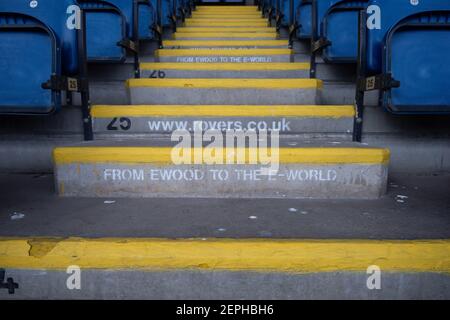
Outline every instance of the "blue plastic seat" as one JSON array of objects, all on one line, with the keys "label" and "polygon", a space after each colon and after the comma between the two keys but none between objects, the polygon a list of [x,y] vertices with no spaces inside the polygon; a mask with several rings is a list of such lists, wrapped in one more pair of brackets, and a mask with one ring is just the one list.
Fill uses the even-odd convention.
[{"label": "blue plastic seat", "polygon": [[0,113],[33,114],[48,114],[61,108],[61,90],[43,89],[42,84],[48,82],[52,77],[75,76],[79,70],[79,56],[77,42],[77,29],[68,29],[67,25],[69,17],[68,9],[76,3],[72,0],[42,0],[35,2],[24,0],[1,0],[0,5],[0,49],[1,53],[0,66]]},{"label": "blue plastic seat", "polygon": [[139,40],[146,40],[156,38],[154,33],[156,20],[156,0],[78,0],[81,7],[86,13],[88,62],[116,62],[120,63],[125,61],[127,54],[127,50],[135,54],[138,49],[138,44]]},{"label": "blue plastic seat", "polygon": [[[128,38],[128,25],[126,13],[111,1],[93,0],[78,0],[80,6],[86,13],[86,28],[87,56],[89,62],[124,62],[126,58],[126,48],[118,44]],[[131,7],[131,1],[123,0],[123,2],[127,2]]]},{"label": "blue plastic seat", "polygon": [[157,18],[156,19],[157,10],[156,12],[157,7],[156,0],[138,0],[138,34],[139,40],[151,40],[155,39],[155,32],[156,26],[155,26]]},{"label": "blue plastic seat", "polygon": [[317,0],[317,22],[320,27],[320,31],[319,41],[323,49],[322,54],[324,61],[330,63],[354,63],[357,61],[358,47],[359,12],[367,7],[368,0]]},{"label": "blue plastic seat", "polygon": [[[399,114],[412,113],[433,114],[450,112],[450,90],[448,89],[450,70],[450,0],[434,0],[420,1],[414,6],[408,1],[371,0],[367,12],[371,28],[366,30],[364,54],[365,89],[381,89],[381,103],[390,112]],[[376,21],[377,15],[382,21]]]},{"label": "blue plastic seat", "polygon": [[310,39],[312,34],[312,20],[311,22],[312,14],[312,0],[298,0],[298,4],[295,8],[295,21],[298,26],[297,33],[297,37],[300,39]]}]

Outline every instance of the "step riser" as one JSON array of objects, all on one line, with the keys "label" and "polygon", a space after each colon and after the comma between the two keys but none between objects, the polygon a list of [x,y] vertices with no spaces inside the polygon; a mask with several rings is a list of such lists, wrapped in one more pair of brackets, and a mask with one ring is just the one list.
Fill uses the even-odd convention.
[{"label": "step riser", "polygon": [[241,71],[219,70],[215,71],[205,70],[183,70],[161,69],[156,70],[141,70],[141,77],[146,78],[164,77],[165,78],[254,78],[258,79],[269,78],[309,78],[309,70],[277,70],[271,71],[272,70],[257,71]]},{"label": "step riser", "polygon": [[230,116],[224,117],[143,117],[131,117],[124,115],[122,116],[107,118],[94,118],[94,132],[100,134],[169,134],[178,129],[185,129],[191,132],[204,130],[219,130],[223,131],[230,130],[280,130],[280,134],[348,134],[352,131],[353,118],[312,118],[290,117],[234,117]]},{"label": "step riser", "polygon": [[199,36],[191,36],[187,33],[180,36],[178,35],[172,39],[180,40],[199,41],[210,41],[214,40],[219,41],[223,41],[234,40],[241,41],[264,40],[275,40],[278,38],[277,35],[265,35],[263,34],[259,36],[256,32],[255,34],[256,35],[251,37],[247,36],[240,36],[237,34],[230,36],[221,36],[207,35],[207,34]]},{"label": "step riser", "polygon": [[221,48],[226,49],[230,48],[235,49],[253,49],[276,48],[283,49],[288,47],[285,43],[280,45],[276,44],[271,45],[271,44],[266,45],[262,44],[263,45],[247,43],[249,44],[239,44],[235,45],[231,44],[206,44],[208,43],[202,44],[198,43],[194,44],[180,44],[172,45],[167,43],[163,43],[164,49],[208,49]]},{"label": "step riser", "polygon": [[276,29],[272,27],[246,27],[248,28],[240,27],[233,28],[227,27],[228,28],[214,27],[179,27],[178,29],[177,27],[177,32],[184,33],[195,33],[202,32],[207,33],[222,32],[245,33],[259,33],[272,32],[276,32]]},{"label": "step riser", "polygon": [[[260,176],[256,173],[262,168],[257,165],[209,165],[167,165],[161,166],[149,164],[131,165],[97,163],[99,164],[60,164],[55,168],[57,183],[57,188],[60,196],[103,197],[178,197],[251,198],[303,198],[326,199],[376,199],[385,193],[387,180],[387,167],[383,165],[316,165],[294,164],[280,164],[279,175],[275,177]],[[288,174],[301,174],[303,181],[298,178],[294,181],[286,179]]]},{"label": "step riser", "polygon": [[231,27],[270,27],[270,24],[267,22],[203,22],[199,21],[201,22],[189,22],[184,25],[184,27],[224,27],[222,28]]},{"label": "step riser", "polygon": [[206,56],[164,56],[156,57],[155,60],[157,62],[165,62],[198,63],[222,63],[220,62],[229,63],[259,63],[282,62],[293,62],[293,56],[289,54],[284,55],[266,55],[244,56],[239,55],[233,56],[214,56],[210,55]]},{"label": "step riser", "polygon": [[132,87],[127,89],[129,90],[130,104],[136,105],[143,104],[159,104],[163,105],[178,104],[215,105],[224,104],[228,104],[231,102],[235,105],[243,104],[254,105],[273,105],[277,104],[284,105],[292,105],[301,104],[308,105],[321,104],[320,93],[321,89],[225,89],[219,88],[213,89],[185,88],[143,87]]}]

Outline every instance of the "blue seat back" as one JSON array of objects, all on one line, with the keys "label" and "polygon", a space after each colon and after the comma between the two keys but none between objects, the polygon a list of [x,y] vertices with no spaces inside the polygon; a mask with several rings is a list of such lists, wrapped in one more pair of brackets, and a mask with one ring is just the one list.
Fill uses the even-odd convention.
[{"label": "blue seat back", "polygon": [[300,0],[296,7],[296,11],[295,15],[296,21],[299,26],[297,33],[297,37],[300,39],[310,39],[312,34],[312,0]]},{"label": "blue seat back", "polygon": [[78,55],[77,32],[76,28],[68,28],[70,15],[68,11],[76,3],[72,0],[42,0],[35,2],[27,0],[1,0],[0,5],[0,50],[1,54],[0,65],[0,113],[20,113],[43,114],[53,112],[61,107],[61,96],[59,92],[43,89],[42,84],[48,81],[51,75],[75,75],[78,71]]},{"label": "blue seat back", "polygon": [[320,35],[330,41],[331,45],[327,46],[323,51],[323,57],[326,62],[333,63],[337,63],[342,62],[347,63],[356,62],[358,55],[358,41],[359,19],[359,13],[367,7],[368,0],[319,0],[321,8],[319,10],[322,15],[319,20],[320,26]]},{"label": "blue seat back", "polygon": [[126,17],[119,8],[110,1],[96,0],[78,0],[80,6],[86,13],[86,34],[87,56],[89,62],[123,62],[126,58],[126,50],[117,44],[127,37],[128,29]]},{"label": "blue seat back", "polygon": [[173,10],[173,1],[171,0],[162,0],[162,25],[165,27],[171,26],[172,22],[171,23],[170,17],[172,16]]},{"label": "blue seat back", "polygon": [[153,32],[152,28],[156,22],[156,9],[157,7],[156,0],[149,0],[144,3],[139,3],[138,11],[139,13],[138,23],[139,33],[139,39],[144,40],[150,40],[155,38],[154,30]]},{"label": "blue seat back", "polygon": [[[400,82],[400,87],[384,91],[381,99],[384,106],[393,113],[433,113],[450,112],[450,90],[448,90],[448,76],[450,72],[450,0],[434,0],[420,1],[414,6],[409,1],[403,2],[395,2],[387,0],[374,0],[369,2],[368,12],[373,13],[373,9],[378,10],[381,19],[379,25],[375,25],[367,30],[366,49],[366,66],[368,75],[383,73],[391,73],[394,79]],[[378,6],[379,10],[374,7],[369,6]]]},{"label": "blue seat back", "polygon": [[287,26],[289,25],[290,9],[290,0],[279,0],[279,9],[282,15],[281,24],[283,26]]}]

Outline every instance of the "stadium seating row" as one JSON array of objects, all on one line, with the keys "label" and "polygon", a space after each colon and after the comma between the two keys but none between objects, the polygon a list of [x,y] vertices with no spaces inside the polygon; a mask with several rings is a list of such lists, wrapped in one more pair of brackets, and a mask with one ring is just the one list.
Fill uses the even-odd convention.
[{"label": "stadium seating row", "polygon": [[[2,57],[0,64],[0,114],[50,114],[61,108],[64,91],[70,97],[73,92],[81,92],[85,138],[89,140],[92,136],[89,106],[89,90],[85,63],[123,63],[129,55],[134,58],[135,77],[139,79],[139,42],[145,40],[156,40],[161,44],[163,27],[176,27],[177,21],[184,20],[195,6],[195,2],[190,0],[2,0],[0,4],[0,42]],[[425,114],[448,113],[450,109],[450,92],[447,87],[450,70],[450,2],[446,0],[397,0],[262,0],[258,3],[264,14],[274,19],[277,27],[289,26],[291,38],[308,39],[311,43],[311,77],[315,78],[316,54],[321,52],[325,63],[358,63],[358,78],[356,98],[357,114],[355,121],[355,140],[360,140],[365,90],[380,90],[380,104],[394,114]]]},{"label": "stadium seating row", "polygon": [[139,41],[156,39],[161,43],[162,29],[171,25],[171,20],[183,19],[191,9],[192,2],[188,0],[10,0],[0,1],[0,38],[2,57],[0,64],[1,75],[0,80],[0,114],[28,114],[35,115],[50,114],[61,109],[64,92],[68,98],[75,92],[81,93],[83,112],[83,120],[86,140],[92,140],[92,129],[89,108],[89,92],[86,69],[86,63],[124,63],[129,52],[134,58],[135,77],[139,77]]},{"label": "stadium seating row", "polygon": [[260,6],[266,14],[284,18],[276,20],[280,25],[289,25],[291,43],[294,36],[311,41],[311,78],[316,76],[316,54],[321,51],[323,60],[327,63],[358,63],[358,74],[356,100],[358,115],[355,124],[355,141],[360,139],[365,91],[380,90],[380,104],[390,112],[396,114],[437,114],[450,112],[450,91],[446,89],[450,72],[450,0],[357,0],[261,0]]}]

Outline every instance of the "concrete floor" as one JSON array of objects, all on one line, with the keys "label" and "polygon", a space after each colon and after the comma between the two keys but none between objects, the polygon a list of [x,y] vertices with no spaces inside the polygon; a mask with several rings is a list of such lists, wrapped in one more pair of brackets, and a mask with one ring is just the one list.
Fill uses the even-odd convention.
[{"label": "concrete floor", "polygon": [[[31,175],[5,174],[0,176],[0,236],[52,236],[109,237],[162,237],[175,238],[182,237],[271,238],[402,239],[429,239],[450,238],[450,174],[425,176],[395,175],[390,178],[388,195],[378,200],[335,200],[245,199],[139,199],[61,198],[55,195],[52,175]],[[22,219],[13,219],[20,214],[24,214]]]}]

